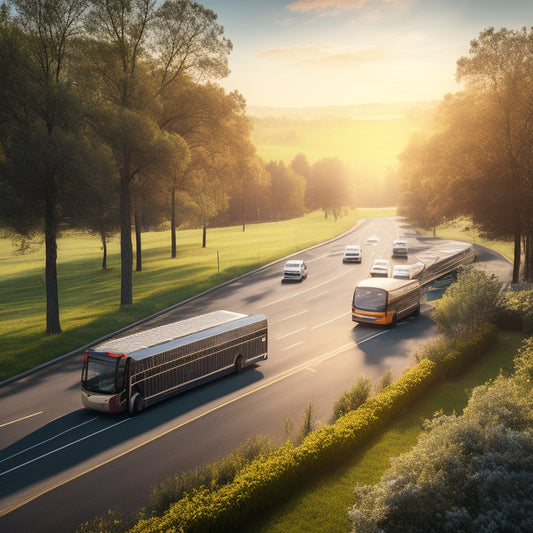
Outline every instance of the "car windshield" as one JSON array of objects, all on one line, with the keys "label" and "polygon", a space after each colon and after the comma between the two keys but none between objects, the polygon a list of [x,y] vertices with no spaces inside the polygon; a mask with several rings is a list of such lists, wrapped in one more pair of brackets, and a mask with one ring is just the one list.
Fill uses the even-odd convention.
[{"label": "car windshield", "polygon": [[285,266],[285,267],[290,268],[298,268],[300,267],[300,263],[296,262],[287,262]]},{"label": "car windshield", "polygon": [[98,352],[89,352],[87,356],[86,365],[83,378],[83,386],[87,391],[110,394],[120,392],[123,387],[125,360]]},{"label": "car windshield", "polygon": [[381,312],[386,310],[387,298],[387,293],[385,290],[373,287],[357,287],[354,294],[354,307],[359,310],[377,312]]}]

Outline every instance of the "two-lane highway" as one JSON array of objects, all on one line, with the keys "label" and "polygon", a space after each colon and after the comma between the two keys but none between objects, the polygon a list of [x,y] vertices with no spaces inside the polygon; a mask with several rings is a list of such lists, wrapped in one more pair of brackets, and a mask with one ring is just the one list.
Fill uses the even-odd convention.
[{"label": "two-lane highway", "polygon": [[[269,359],[239,375],[232,375],[183,394],[148,409],[139,416],[108,416],[86,410],[81,406],[79,382],[82,356],[72,356],[0,389],[0,531],[73,531],[82,522],[110,508],[118,507],[128,513],[146,505],[152,488],[168,476],[223,457],[251,435],[270,435],[277,444],[285,439],[284,419],[292,419],[296,432],[308,402],[313,404],[316,425],[330,422],[333,404],[343,391],[350,389],[359,376],[365,375],[375,382],[389,369],[396,378],[410,365],[417,346],[436,334],[433,324],[424,311],[420,317],[406,320],[395,328],[381,329],[353,324],[350,315],[351,299],[356,282],[367,277],[374,258],[391,260],[392,241],[402,234],[413,249],[424,249],[424,242],[398,220],[385,218],[364,221],[352,231],[328,243],[302,252],[296,256],[305,260],[309,269],[308,279],[300,283],[281,283],[283,260],[221,286],[162,314],[135,328],[146,328],[219,309],[248,313],[264,313],[269,320]],[[362,244],[363,260],[361,264],[342,264],[342,256],[346,244]],[[380,238],[376,244],[364,244],[367,238],[374,235]]]}]

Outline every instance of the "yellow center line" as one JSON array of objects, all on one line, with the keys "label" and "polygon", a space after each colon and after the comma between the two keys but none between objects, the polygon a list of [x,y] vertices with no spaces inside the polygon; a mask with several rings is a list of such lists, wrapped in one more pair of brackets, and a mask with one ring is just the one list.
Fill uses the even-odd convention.
[{"label": "yellow center line", "polygon": [[20,418],[3,424],[0,424],[0,428],[2,428],[15,423],[31,418],[38,415],[43,414],[43,413],[44,412],[40,411]]}]

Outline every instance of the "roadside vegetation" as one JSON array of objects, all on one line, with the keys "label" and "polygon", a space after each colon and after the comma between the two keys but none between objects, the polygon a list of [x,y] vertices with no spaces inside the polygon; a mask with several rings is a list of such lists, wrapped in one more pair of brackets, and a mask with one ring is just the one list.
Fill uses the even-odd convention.
[{"label": "roadside vegetation", "polygon": [[355,502],[350,512],[354,533],[408,531],[506,531],[525,532],[533,530],[533,399],[531,378],[533,374],[533,337],[524,341],[514,360],[516,372],[506,377],[501,374],[490,382],[476,387],[462,413],[440,414],[427,421],[415,447],[408,452],[392,460],[391,466],[376,485],[356,485]]},{"label": "roadside vegetation", "polygon": [[[467,308],[472,316],[478,313],[478,293],[494,289],[494,279],[467,268],[436,305],[435,320],[444,333],[436,354],[435,346],[416,355],[417,363],[391,384],[385,375],[371,397],[369,383],[364,377],[358,379],[352,390],[341,396],[342,413],[337,407],[333,423],[313,430],[310,406],[306,411],[302,425],[304,432],[296,442],[289,440],[277,449],[265,451],[234,472],[226,484],[206,483],[202,476],[196,476],[197,485],[187,491],[179,491],[178,499],[162,513],[160,507],[143,510],[140,521],[130,530],[141,533],[169,530],[212,531],[298,531],[302,522],[326,517],[325,524],[313,524],[313,531],[332,531],[332,524],[339,524],[335,531],[349,531],[348,507],[352,505],[351,518],[356,531],[396,531],[416,514],[423,530],[434,520],[432,493],[424,491],[428,483],[436,483],[432,491],[441,490],[440,512],[448,523],[495,525],[510,524],[518,531],[527,531],[531,492],[521,488],[525,477],[533,475],[529,458],[532,444],[529,440],[533,423],[529,401],[533,371],[533,347],[530,338],[524,342],[515,359],[517,382],[511,382],[500,376],[493,385],[471,380],[481,367],[493,379],[509,364],[509,350],[502,349],[497,340],[498,329],[487,320],[517,309],[514,299],[502,298],[487,302],[483,320],[470,320],[470,326],[453,336],[448,336],[449,318],[439,314],[439,309],[457,305]],[[432,468],[441,473],[441,453],[430,454],[438,462],[431,465],[423,446],[436,441],[447,447],[442,433],[448,421],[453,428],[461,427],[462,419],[454,413],[443,414],[424,425],[441,434],[421,433],[421,419],[416,417],[416,426],[399,439],[396,449],[387,458],[409,450],[419,435],[419,444],[406,459],[398,459],[393,466],[393,473],[385,473],[383,484],[374,485],[389,466],[382,463],[374,473],[369,486],[366,478],[356,478],[358,500],[339,510],[337,501],[331,503],[336,517],[329,517],[327,502],[316,502],[317,508],[311,511],[301,495],[328,487],[338,499],[346,502],[345,471],[361,467],[355,464],[383,442],[403,417],[412,417],[412,411],[442,398],[443,387],[456,386],[462,380],[467,380],[471,387],[481,385],[464,413],[477,412],[480,420],[485,416],[483,432],[489,436],[494,433],[491,424],[504,436],[496,444],[507,442],[522,443],[523,456],[514,452],[499,455],[496,463],[489,460],[499,447],[491,448],[490,437],[478,446],[480,461],[464,467],[462,471],[472,484],[481,474],[485,480],[483,489],[493,495],[482,504],[464,510],[455,508],[457,487],[453,482],[454,458],[450,458],[450,480],[439,484],[440,474],[428,479],[422,474]],[[406,479],[416,478],[417,468],[409,469],[409,461],[418,459],[421,474],[419,478],[423,499],[409,500],[410,490],[405,495],[400,491],[394,504],[395,486],[389,481],[399,475]],[[80,532],[92,532],[112,525],[110,531],[120,531],[129,527],[113,510],[80,527]],[[467,396],[462,388],[459,401],[457,393],[442,403],[460,411],[467,403]],[[506,476],[504,505],[499,505],[498,484],[490,480],[499,475]],[[168,481],[154,492],[152,500],[168,502]],[[520,314],[520,330],[524,324],[532,324],[533,306]],[[512,337],[513,353],[523,336],[522,332]],[[509,421],[509,434],[500,431],[504,417]],[[523,302],[532,296],[530,288],[519,298]],[[513,509],[524,506],[525,511],[513,514]],[[517,429],[524,430],[524,435],[516,435]],[[169,485],[182,486],[172,480]],[[408,502],[406,509],[400,501]]]},{"label": "roadside vegetation", "polygon": [[530,89],[533,78],[533,30],[524,27],[518,30],[496,29],[492,27],[482,30],[478,37],[470,42],[469,53],[457,60],[456,79],[464,85],[463,91],[445,96],[437,108],[432,125],[424,132],[412,137],[400,156],[399,174],[401,195],[398,211],[416,225],[431,230],[444,223],[466,217],[484,237],[512,242],[513,284],[523,280],[533,283],[533,189],[531,183],[533,128],[530,118],[533,108],[533,100]]},{"label": "roadside vegetation", "polygon": [[86,234],[68,233],[59,240],[60,259],[58,266],[60,277],[59,291],[62,310],[63,333],[47,337],[44,326],[45,299],[43,261],[45,252],[39,242],[21,254],[10,239],[0,237],[0,268],[2,275],[0,282],[0,381],[79,348],[99,338],[231,279],[290,254],[327,240],[345,232],[363,218],[394,215],[395,209],[360,209],[345,211],[340,218],[326,218],[319,211],[288,221],[248,225],[244,233],[240,226],[211,229],[208,246],[202,247],[202,228],[178,231],[179,253],[176,259],[170,258],[170,236],[168,231],[147,233],[143,243],[145,262],[143,271],[134,273],[135,298],[132,306],[119,308],[117,297],[120,273],[120,249],[116,239],[109,244],[107,269],[101,269],[101,245],[98,238]]}]

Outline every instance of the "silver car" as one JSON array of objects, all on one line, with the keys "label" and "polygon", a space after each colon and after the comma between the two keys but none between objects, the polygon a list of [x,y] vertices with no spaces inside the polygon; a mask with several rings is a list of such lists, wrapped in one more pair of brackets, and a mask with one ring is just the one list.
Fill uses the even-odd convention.
[{"label": "silver car", "polygon": [[291,281],[289,280],[297,281],[301,281],[306,278],[308,273],[306,263],[302,260],[290,260],[285,263],[283,274],[283,281]]},{"label": "silver car", "polygon": [[343,263],[354,262],[361,263],[362,259],[362,253],[360,245],[347,245],[344,252],[343,259]]}]

